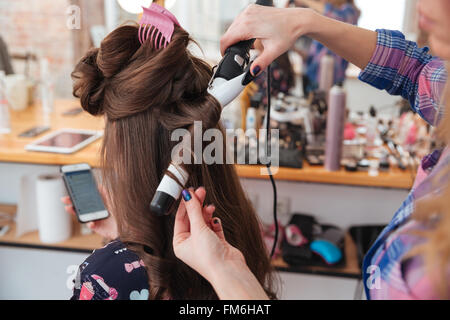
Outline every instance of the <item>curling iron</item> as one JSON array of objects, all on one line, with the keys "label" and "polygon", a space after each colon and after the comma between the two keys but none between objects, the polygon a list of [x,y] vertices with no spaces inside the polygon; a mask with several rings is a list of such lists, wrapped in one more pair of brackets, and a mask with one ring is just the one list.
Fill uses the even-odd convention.
[{"label": "curling iron", "polygon": [[[212,95],[220,104],[223,108],[236,98],[244,89],[247,84],[251,82],[254,78],[250,71],[250,57],[249,52],[253,44],[254,40],[248,40],[237,44],[227,49],[223,58],[217,67],[209,84],[208,93]],[[166,173],[160,183],[150,205],[150,210],[159,216],[167,215],[169,209],[179,198],[184,187],[187,182],[189,175],[181,166],[171,163],[167,170],[179,180],[179,183]]]},{"label": "curling iron", "polygon": [[[242,41],[228,48],[225,52],[224,56],[217,67],[209,84],[208,91],[221,105],[222,109],[235,99],[254,78],[250,71],[250,50],[254,43],[255,39]],[[189,178],[189,174],[179,164],[171,163],[168,168],[166,173],[162,179],[152,200],[150,206],[150,210],[158,216],[163,216],[168,214],[170,208],[180,197],[182,191]],[[264,5],[268,5],[267,1],[259,0],[255,4]],[[173,179],[171,175],[177,178],[178,182]],[[168,172],[172,173],[169,176]]]}]

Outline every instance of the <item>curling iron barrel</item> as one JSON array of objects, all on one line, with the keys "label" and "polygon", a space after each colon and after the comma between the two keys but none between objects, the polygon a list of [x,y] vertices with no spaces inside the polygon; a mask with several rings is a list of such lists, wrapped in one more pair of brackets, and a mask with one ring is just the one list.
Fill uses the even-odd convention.
[{"label": "curling iron barrel", "polygon": [[179,198],[184,187],[189,177],[188,173],[182,168],[171,163],[166,171],[171,173],[175,177],[178,179],[178,182],[166,173],[160,183],[150,205],[150,210],[160,217],[166,214],[168,210],[175,202]]}]

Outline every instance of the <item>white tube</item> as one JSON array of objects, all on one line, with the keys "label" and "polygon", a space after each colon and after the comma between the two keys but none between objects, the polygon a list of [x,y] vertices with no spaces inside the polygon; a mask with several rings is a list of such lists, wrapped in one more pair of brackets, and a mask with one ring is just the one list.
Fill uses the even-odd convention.
[{"label": "white tube", "polygon": [[71,237],[71,226],[72,224],[70,215],[65,212],[64,205],[61,201],[61,198],[67,194],[62,178],[58,175],[42,175],[38,177],[36,184],[36,194],[39,234],[40,240],[45,243],[54,243],[61,242]]}]

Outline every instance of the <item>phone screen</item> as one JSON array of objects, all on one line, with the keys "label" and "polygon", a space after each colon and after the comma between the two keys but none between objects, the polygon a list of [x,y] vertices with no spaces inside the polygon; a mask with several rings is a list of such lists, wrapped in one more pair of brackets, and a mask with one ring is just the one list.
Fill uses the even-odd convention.
[{"label": "phone screen", "polygon": [[69,172],[65,173],[65,178],[67,185],[70,190],[71,196],[72,201],[76,209],[78,214],[82,215],[106,210],[100,194],[98,190],[93,176],[91,170],[82,170],[84,171]]}]

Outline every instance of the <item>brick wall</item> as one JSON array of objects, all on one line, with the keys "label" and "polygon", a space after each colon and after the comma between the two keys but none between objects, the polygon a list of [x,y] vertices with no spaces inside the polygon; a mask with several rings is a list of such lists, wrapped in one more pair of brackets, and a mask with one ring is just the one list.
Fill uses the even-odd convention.
[{"label": "brick wall", "polygon": [[[70,73],[73,66],[73,55],[72,32],[66,26],[66,10],[69,4],[69,0],[0,0],[0,33],[9,47],[10,54],[23,54],[30,50],[39,55],[46,56],[49,60],[55,86],[55,92],[57,96],[66,96],[70,95],[70,88],[71,84]],[[24,66],[22,62],[14,60],[15,73],[24,73]],[[37,66],[33,65],[31,70],[34,76],[38,74]]]},{"label": "brick wall", "polygon": [[[55,93],[57,97],[71,97],[72,85],[70,75],[75,63],[92,44],[90,38],[90,26],[104,23],[104,17],[103,0],[0,0],[0,34],[8,45],[10,54],[24,54],[29,51],[49,59],[53,80],[55,84]],[[67,22],[69,18],[67,11],[71,3],[81,7],[81,30],[72,30],[67,27]],[[16,73],[24,73],[24,63],[19,60],[13,60]],[[38,66],[35,62],[31,67],[31,75],[36,77],[39,73]]]}]

